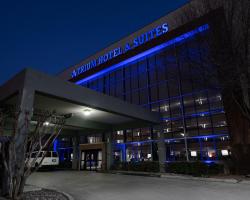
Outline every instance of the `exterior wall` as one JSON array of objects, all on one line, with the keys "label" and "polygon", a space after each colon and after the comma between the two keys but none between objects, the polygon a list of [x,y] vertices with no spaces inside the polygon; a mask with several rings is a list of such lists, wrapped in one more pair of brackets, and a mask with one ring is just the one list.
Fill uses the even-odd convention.
[{"label": "exterior wall", "polygon": [[[130,161],[131,159],[140,160],[158,160],[157,149],[157,133],[163,130],[165,134],[166,150],[166,161],[173,161],[185,160],[187,150],[191,160],[216,160],[223,159],[221,150],[230,150],[230,144],[228,126],[230,122],[230,131],[233,132],[233,143],[241,144],[246,143],[249,139],[249,134],[242,135],[238,129],[238,123],[242,125],[242,132],[249,133],[249,125],[240,114],[238,110],[233,111],[228,105],[225,113],[220,86],[217,76],[214,81],[214,85],[209,85],[204,75],[210,70],[217,71],[211,63],[207,63],[202,66],[195,66],[195,64],[202,65],[201,60],[206,58],[209,54],[209,49],[203,43],[210,31],[202,33],[183,42],[177,43],[170,47],[129,64],[122,66],[119,70],[106,73],[101,77],[97,77],[81,85],[108,95],[116,97],[134,104],[137,104],[150,110],[160,112],[163,116],[161,126],[164,128],[147,127],[140,129],[121,130],[118,132],[114,132],[114,156],[115,160]],[[192,24],[192,21],[204,15],[211,9],[222,7],[224,8],[226,20],[230,19],[230,5],[229,1],[223,1],[209,0],[211,8],[206,7],[203,0],[193,0],[188,4],[156,21],[102,50],[96,54],[73,66],[67,69],[58,76],[66,80],[71,80],[71,72],[75,69],[104,54],[118,47],[123,46],[128,42],[132,43],[133,38],[142,34],[164,23],[168,23],[170,32],[175,30],[187,23]],[[234,120],[235,116],[239,116],[240,121]],[[196,152],[198,156],[191,156],[192,152]],[[188,149],[185,148],[185,142],[188,142]],[[109,62],[105,67],[109,68]],[[183,28],[187,31],[187,27]]]},{"label": "exterior wall", "polygon": [[[62,72],[58,75],[61,78],[65,80],[70,80],[72,71],[80,66],[85,64],[89,62],[94,59],[96,59],[106,53],[112,50],[121,46],[124,46],[127,42],[132,43],[132,42],[135,37],[140,35],[164,23],[168,23],[169,27],[169,31],[173,30],[188,22],[193,19],[197,18],[207,13],[208,11],[204,9],[201,5],[201,4],[200,0],[194,0],[189,3],[178,9],[157,20],[137,31],[124,38],[119,41],[112,44],[106,48],[89,57],[85,59],[81,62],[74,65],[68,68]],[[185,13],[191,8],[193,9],[196,7],[200,7],[201,9],[193,16],[185,17]],[[214,0],[210,0],[211,2],[215,2],[217,3],[211,4],[214,5],[214,9],[222,5],[223,5],[223,1],[219,1],[222,3],[218,3],[218,1]]]},{"label": "exterior wall", "polygon": [[[140,105],[145,108],[162,114],[162,121],[161,128],[155,127],[147,127],[140,129],[123,130],[118,132],[114,132],[114,159],[123,161],[140,160],[158,160],[157,150],[158,148],[158,142],[157,133],[163,131],[165,136],[166,148],[166,161],[179,161],[186,160],[186,151],[188,151],[190,160],[217,160],[222,159],[221,150],[229,150],[228,141],[228,132],[221,92],[219,83],[216,78],[209,86],[205,76],[209,71],[216,72],[216,70],[212,64],[207,63],[203,67],[201,60],[206,59],[209,53],[208,45],[206,47],[206,41],[209,35],[209,30],[208,30],[180,42],[174,44],[136,61],[123,66],[116,70],[108,72],[94,79],[84,83],[83,86],[123,100],[131,103]],[[196,156],[191,156],[191,152],[196,153]],[[188,149],[184,148],[187,141]]]},{"label": "exterior wall", "polygon": [[229,144],[232,150],[232,159],[234,163],[235,167],[233,170],[234,173],[247,174],[249,173],[250,165],[249,154],[250,156],[250,125],[249,121],[241,112],[239,106],[235,104],[236,103],[232,101],[228,101],[226,102],[225,103],[225,107],[227,111],[227,117],[229,126],[230,136],[231,139]]}]

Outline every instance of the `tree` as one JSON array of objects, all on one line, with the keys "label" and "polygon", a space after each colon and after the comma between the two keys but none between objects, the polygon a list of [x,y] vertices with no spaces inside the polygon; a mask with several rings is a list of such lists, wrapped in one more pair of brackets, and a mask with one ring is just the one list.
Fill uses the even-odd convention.
[{"label": "tree", "polygon": [[[250,84],[250,0],[200,0],[198,1],[190,1],[189,5],[183,8],[179,16],[175,19],[177,24],[184,24],[208,13],[214,13],[216,9],[221,14],[216,16],[218,18],[211,17],[212,26],[210,30],[210,36],[203,38],[199,38],[208,46],[209,52],[206,57],[200,60],[190,59],[193,68],[195,68],[205,74],[207,86],[213,88],[215,79],[219,79],[221,87],[221,91],[228,118],[230,133],[233,160],[238,173],[250,173],[250,164],[249,160],[250,152]],[[206,67],[211,65],[215,67],[216,70]]]},{"label": "tree", "polygon": [[[37,170],[41,164],[45,156],[45,152],[50,146],[58,136],[61,132],[64,126],[67,116],[62,116],[58,115],[54,112],[46,111],[35,111],[31,121],[28,116],[31,114],[21,110],[16,111],[16,110],[7,106],[3,106],[0,111],[0,134],[3,135],[6,127],[10,128],[12,126],[9,137],[8,136],[9,140],[1,144],[1,152],[3,172],[3,176],[1,177],[2,187],[0,191],[2,190],[2,196],[6,196],[11,199],[17,200],[22,198],[23,190],[27,179],[31,174],[33,172]],[[24,119],[22,124],[17,124],[21,121],[17,119],[19,119],[20,115],[24,115]],[[20,135],[22,130],[26,130],[24,141]],[[34,165],[38,162],[38,157],[43,151],[42,159],[40,160],[38,165]],[[21,149],[17,148],[17,145],[21,143],[22,144]]]}]

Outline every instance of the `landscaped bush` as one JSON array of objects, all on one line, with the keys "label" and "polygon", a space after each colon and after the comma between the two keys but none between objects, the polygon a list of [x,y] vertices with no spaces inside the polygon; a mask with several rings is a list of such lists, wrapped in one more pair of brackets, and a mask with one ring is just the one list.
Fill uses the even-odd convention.
[{"label": "landscaped bush", "polygon": [[[214,163],[207,164],[202,162],[172,162],[166,164],[166,168],[165,169],[167,173],[185,174],[189,175],[198,176],[204,176],[215,175],[221,173],[223,173],[223,165]],[[151,162],[145,161],[147,162],[115,162],[111,168],[113,170],[126,171],[130,171],[151,172],[159,172],[159,162]]]},{"label": "landscaped bush", "polygon": [[159,172],[159,162],[154,162],[145,161],[141,162],[116,162],[112,165],[111,169],[113,170],[130,171],[150,172]]},{"label": "landscaped bush", "polygon": [[172,163],[167,163],[166,166],[166,172],[170,173],[185,174],[197,176],[205,176],[218,174],[223,172],[223,165],[218,164],[214,163],[207,164],[202,162],[174,162]]}]

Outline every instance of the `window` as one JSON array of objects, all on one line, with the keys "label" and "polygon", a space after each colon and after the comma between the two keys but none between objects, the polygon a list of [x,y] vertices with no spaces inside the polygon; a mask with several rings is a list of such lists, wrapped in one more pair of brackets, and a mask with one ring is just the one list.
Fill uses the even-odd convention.
[{"label": "window", "polygon": [[49,151],[47,151],[45,157],[51,157],[51,152]]},{"label": "window", "polygon": [[151,85],[157,83],[157,74],[155,69],[154,68],[150,70],[149,73],[149,81]]},{"label": "window", "polygon": [[197,118],[193,117],[195,118],[187,118],[185,119],[186,125],[186,129],[188,136],[197,136],[198,134],[199,129],[197,125]]},{"label": "window", "polygon": [[140,95],[140,104],[142,105],[148,103],[148,90],[147,89],[143,89],[139,91]]},{"label": "window", "polygon": [[169,96],[172,97],[179,96],[180,95],[179,84],[177,80],[176,81],[176,77],[175,80],[173,80],[169,81]]},{"label": "window", "polygon": [[58,156],[57,152],[52,152],[52,157],[58,157]]},{"label": "window", "polygon": [[168,90],[167,83],[162,83],[164,84],[161,84],[158,86],[159,90],[159,100],[167,99],[168,97]]},{"label": "window", "polygon": [[162,114],[164,118],[170,118],[170,108],[169,101],[165,101],[161,103],[160,106],[160,111]]},{"label": "window", "polygon": [[170,103],[171,116],[172,118],[176,117],[180,117],[182,113],[181,110],[181,102],[179,98],[175,98],[177,99],[172,99],[171,98]]},{"label": "window", "polygon": [[158,93],[157,86],[153,86],[150,88],[151,98],[151,102],[154,102],[158,100]]},{"label": "window", "polygon": [[100,137],[96,136],[88,136],[87,139],[88,143],[92,144],[95,143],[102,142],[102,137],[98,136]]},{"label": "window", "polygon": [[142,88],[147,87],[147,73],[140,73],[139,76],[139,88]]},{"label": "window", "polygon": [[139,91],[136,91],[132,93],[132,103],[137,104],[139,104]]},{"label": "window", "polygon": [[192,116],[190,115],[195,114],[196,110],[195,109],[195,104],[194,97],[191,95],[187,95],[189,96],[184,96],[183,99],[185,114],[187,116]]},{"label": "window", "polygon": [[[167,158],[170,160],[186,160],[184,140],[184,127],[188,137],[203,136],[206,138],[194,139],[188,139],[189,154],[190,160],[209,159],[209,156],[214,156],[214,152],[222,157],[221,150],[214,150],[214,140],[209,137],[213,134],[224,134],[228,132],[226,119],[224,111],[221,92],[214,88],[219,88],[219,82],[216,76],[216,68],[210,63],[206,59],[210,52],[205,38],[203,41],[202,37],[207,37],[206,33],[202,33],[201,36],[195,36],[189,39],[168,47],[161,51],[135,61],[102,76],[98,79],[89,81],[87,85],[91,88],[119,98],[130,103],[136,104],[155,112],[161,112],[162,116],[162,124],[165,137],[168,140],[167,145]],[[128,161],[152,158],[157,158],[154,152],[150,151],[158,146],[152,143],[145,145],[141,141],[152,139],[157,139],[157,130],[154,129],[152,134],[150,128],[144,128],[114,133],[114,141],[121,142],[136,142],[135,144],[128,147],[127,155]],[[93,143],[101,141],[101,137],[92,136],[84,140]],[[223,142],[222,150],[227,150],[228,139],[219,139],[221,145]],[[208,81],[205,75],[213,76]]]}]

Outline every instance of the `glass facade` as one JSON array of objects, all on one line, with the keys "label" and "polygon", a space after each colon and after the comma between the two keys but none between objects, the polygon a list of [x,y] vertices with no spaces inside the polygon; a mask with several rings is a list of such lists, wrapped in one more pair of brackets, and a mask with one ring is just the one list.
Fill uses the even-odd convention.
[{"label": "glass facade", "polygon": [[215,160],[219,160],[226,156],[226,150],[230,155],[229,146],[229,141],[227,125],[220,87],[216,74],[216,67],[210,64],[208,57],[210,53],[208,44],[209,30],[208,30],[192,36],[185,40],[177,41],[171,45],[149,55],[132,62],[87,81],[82,84],[83,86],[143,107],[152,111],[160,112],[162,115],[162,122],[160,126],[154,127],[146,127],[138,129],[120,130],[113,133],[114,147],[114,156],[115,160],[125,161],[138,160],[157,160],[157,136],[159,131],[163,131],[165,135],[166,153],[166,161],[181,161],[187,159],[186,151],[190,160],[200,160],[204,161]]}]

